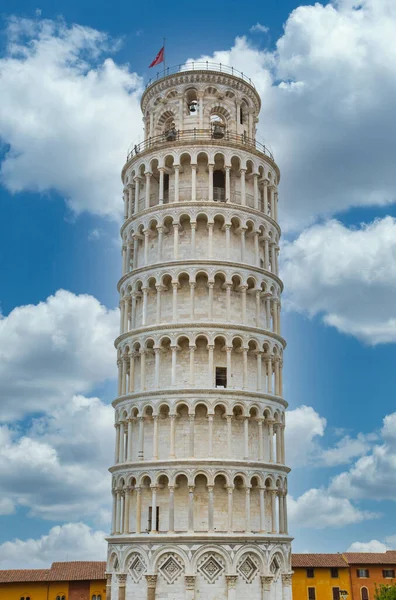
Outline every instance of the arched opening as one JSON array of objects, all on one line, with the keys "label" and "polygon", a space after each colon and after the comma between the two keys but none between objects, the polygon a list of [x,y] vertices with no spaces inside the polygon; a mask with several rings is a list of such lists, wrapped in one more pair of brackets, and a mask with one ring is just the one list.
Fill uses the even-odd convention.
[{"label": "arched opening", "polygon": [[220,474],[215,477],[214,484],[214,532],[226,532],[228,523],[228,499],[227,482],[225,476]]}]

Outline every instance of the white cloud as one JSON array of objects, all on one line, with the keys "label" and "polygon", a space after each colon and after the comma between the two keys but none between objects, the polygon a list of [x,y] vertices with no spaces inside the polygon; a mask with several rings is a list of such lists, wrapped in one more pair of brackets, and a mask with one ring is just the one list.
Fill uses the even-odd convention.
[{"label": "white cloud", "polygon": [[48,534],[38,539],[32,539],[7,541],[0,545],[0,564],[2,569],[13,568],[49,568],[52,562],[72,560],[106,560],[106,550],[105,533],[101,531],[94,531],[84,523],[70,523],[62,526],[53,527]]},{"label": "white cloud", "polygon": [[374,539],[368,542],[355,542],[350,545],[347,552],[374,552],[376,553],[385,552],[389,549],[387,544]]},{"label": "white cloud", "polygon": [[355,438],[351,438],[348,434],[342,438],[332,447],[323,450],[320,456],[320,460],[323,465],[331,467],[350,463],[352,460],[365,454],[371,449],[373,441],[377,439],[376,434],[370,434],[366,435],[359,432]]},{"label": "white cloud", "polygon": [[267,26],[260,24],[262,23],[257,22],[254,26],[251,27],[249,31],[252,33],[258,32],[263,33],[268,33],[269,29]]},{"label": "white cloud", "polygon": [[344,497],[355,499],[395,500],[396,496],[396,412],[385,417],[379,443],[375,444],[371,452],[357,460],[355,464],[348,470],[334,477],[330,486],[330,493]]},{"label": "white cloud", "polygon": [[356,507],[347,499],[331,495],[326,489],[317,489],[313,488],[308,490],[295,500],[291,495],[288,499],[288,510],[289,518],[294,527],[321,529],[329,527],[334,528],[338,528],[357,523],[370,519],[376,518],[378,514],[367,511],[363,511]]},{"label": "white cloud", "polygon": [[63,21],[13,19],[8,26],[8,44],[5,55],[0,61],[0,139],[10,147],[1,168],[1,180],[11,192],[26,190],[40,192],[55,190],[66,198],[74,212],[88,211],[113,218],[121,217],[122,209],[120,171],[129,145],[142,135],[139,99],[143,81],[126,66],[118,66],[109,56],[118,46],[105,34],[90,28],[76,25],[67,27]]},{"label": "white cloud", "polygon": [[285,299],[285,306],[312,315],[321,314],[326,324],[336,327],[339,331],[356,336],[367,343],[376,344],[396,341],[396,306],[394,300],[396,293],[396,220],[389,216],[358,228],[348,228],[334,220],[307,228],[293,243],[285,243],[283,251],[283,276],[288,294]]},{"label": "white cloud", "polygon": [[316,440],[324,435],[326,424],[326,419],[322,417],[311,407],[306,406],[302,406],[287,412],[286,443],[287,462],[293,467],[303,466],[310,462],[313,456],[317,456],[319,448]]},{"label": "white cloud", "polygon": [[27,413],[51,411],[53,407],[60,406],[75,393],[85,393],[104,380],[116,376],[115,353],[113,343],[116,336],[119,319],[117,310],[109,310],[93,297],[88,295],[76,295],[60,289],[55,295],[36,305],[28,305],[15,308],[8,316],[0,319],[0,420],[5,421],[21,417]]},{"label": "white cloud", "polygon": [[96,523],[109,525],[111,496],[110,491],[110,476],[107,471],[114,449],[114,412],[111,406],[105,405],[97,398],[87,398],[75,395],[61,406],[55,409],[52,414],[34,420],[29,428],[22,433],[17,430],[9,431],[8,439],[0,446],[0,487],[2,491],[2,499],[0,503],[0,514],[8,514],[20,507],[26,507],[30,516],[61,521],[88,518],[94,519]]},{"label": "white cloud", "polygon": [[259,136],[271,146],[282,172],[280,207],[283,227],[301,226],[321,214],[329,215],[353,206],[384,204],[395,201],[396,189],[393,173],[393,150],[396,128],[393,99],[396,92],[396,49],[393,41],[396,35],[396,4],[391,0],[366,0],[359,9],[350,1],[341,0],[333,3],[297,7],[290,15],[274,52],[263,52],[256,48],[245,38],[238,38],[231,49],[217,52],[203,59],[231,65],[251,76],[262,96],[263,105],[259,127]]}]

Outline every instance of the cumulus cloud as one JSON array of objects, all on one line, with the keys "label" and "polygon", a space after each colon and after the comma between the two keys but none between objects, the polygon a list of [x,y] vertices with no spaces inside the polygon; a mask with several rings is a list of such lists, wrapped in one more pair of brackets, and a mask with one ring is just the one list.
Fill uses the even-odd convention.
[{"label": "cumulus cloud", "polygon": [[118,310],[109,310],[98,302],[97,298],[87,295],[76,295],[60,289],[55,295],[36,305],[28,305],[15,308],[9,315],[0,319],[0,419],[4,421],[19,418],[28,413],[47,411],[62,404],[74,394],[88,391],[101,382],[116,375],[115,356],[113,341],[117,334],[118,318]]},{"label": "cumulus cloud", "polygon": [[396,219],[387,217],[356,228],[349,228],[334,220],[309,227],[293,243],[285,243],[283,251],[283,276],[288,294],[285,299],[285,306],[312,315],[320,314],[326,324],[336,327],[340,331],[355,336],[367,343],[372,344],[396,342],[396,309],[394,300],[396,293]]},{"label": "cumulus cloud", "polygon": [[392,500],[396,499],[396,412],[386,416],[384,420],[379,443],[375,444],[371,452],[357,460],[348,471],[339,474],[331,481],[330,492],[335,495],[355,499]]},{"label": "cumulus cloud", "polygon": [[326,489],[317,489],[313,488],[308,490],[295,500],[291,495],[288,499],[288,512],[290,521],[294,527],[321,529],[329,527],[334,528],[339,528],[351,524],[355,524],[369,519],[378,518],[378,514],[360,509],[356,507],[347,499],[331,495]]},{"label": "cumulus cloud", "polygon": [[396,50],[393,43],[396,33],[396,6],[393,0],[366,0],[358,5],[348,0],[298,7],[289,16],[274,52],[258,50],[247,38],[238,38],[233,47],[203,58],[235,67],[251,76],[262,96],[263,105],[259,126],[259,134],[272,148],[282,172],[280,207],[283,226],[300,227],[320,214],[330,215],[353,206],[383,205],[394,201],[396,189],[393,173],[393,148],[396,131],[393,101],[396,90]]},{"label": "cumulus cloud", "polygon": [[322,417],[311,407],[304,405],[293,410],[288,411],[287,416],[286,439],[286,451],[288,459],[288,464],[293,467],[303,466],[310,462],[313,455],[317,456],[319,448],[317,441],[324,435],[326,424],[326,419]]},{"label": "cumulus cloud", "polygon": [[106,560],[106,551],[105,532],[93,530],[84,523],[69,523],[62,526],[55,526],[49,532],[38,539],[32,539],[7,541],[0,545],[0,564],[2,569],[13,568],[49,568],[52,562],[59,561],[65,561],[78,558],[78,560],[97,560],[102,561]]},{"label": "cumulus cloud", "polygon": [[141,120],[139,102],[142,86],[142,79],[126,65],[118,66],[110,56],[117,48],[118,42],[91,28],[75,25],[68,27],[63,21],[31,20],[12,18],[7,27],[8,43],[4,57],[0,59],[0,138],[8,147],[0,172],[2,182],[11,192],[30,191],[40,192],[55,190],[64,197],[76,213],[87,211],[112,218],[120,218],[122,211],[119,174],[129,145],[141,135]]},{"label": "cumulus cloud", "polygon": [[110,476],[107,471],[114,448],[114,416],[112,407],[104,404],[97,398],[87,398],[80,396],[74,396],[50,414],[33,420],[29,428],[21,433],[18,429],[10,430],[0,446],[0,487],[2,491],[2,499],[0,503],[0,514],[8,514],[15,511],[18,507],[26,507],[30,516],[60,521],[90,518],[101,524],[109,525],[111,495],[110,494]]},{"label": "cumulus cloud", "polygon": [[249,31],[252,33],[260,32],[261,33],[266,33],[270,30],[269,29],[267,26],[260,24],[262,23],[257,22],[254,26],[251,27]]},{"label": "cumulus cloud", "polygon": [[385,552],[389,549],[387,544],[374,539],[368,542],[355,542],[350,545],[347,552],[374,552],[376,553]]}]

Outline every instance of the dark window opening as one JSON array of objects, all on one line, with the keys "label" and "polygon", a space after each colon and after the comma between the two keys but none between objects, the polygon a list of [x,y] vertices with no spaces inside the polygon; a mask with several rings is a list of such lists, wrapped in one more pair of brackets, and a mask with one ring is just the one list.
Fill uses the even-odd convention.
[{"label": "dark window opening", "polygon": [[368,578],[369,576],[369,570],[367,569],[357,569],[357,577],[360,578]]},{"label": "dark window opening", "polygon": [[169,201],[169,175],[170,174],[166,173],[164,175],[164,203],[168,203]]},{"label": "dark window opening", "polygon": [[368,589],[365,587],[364,586],[361,590],[361,599],[364,600],[369,600],[369,596]]},{"label": "dark window opening", "polygon": [[262,259],[260,259],[260,266],[263,270],[264,268],[264,260]]},{"label": "dark window opening", "polygon": [[316,589],[313,587],[309,587],[308,590],[308,600],[316,600]]},{"label": "dark window opening", "polygon": [[227,368],[223,367],[216,367],[216,387],[222,387],[226,388],[227,386]]},{"label": "dark window opening", "polygon": [[340,600],[340,588],[338,587],[333,587],[332,590],[332,594],[333,600]]},{"label": "dark window opening", "polygon": [[[152,506],[149,506],[148,519],[148,531],[151,531],[152,529]],[[156,531],[160,530],[159,529],[159,508],[157,505],[156,510]]]},{"label": "dark window opening", "polygon": [[393,569],[387,569],[383,570],[383,577],[386,578],[394,578],[395,576],[395,570]]},{"label": "dark window opening", "polygon": [[225,173],[221,170],[215,170],[213,174],[213,197],[215,201],[225,201]]},{"label": "dark window opening", "polygon": [[307,578],[313,578],[314,576],[314,568],[307,568],[306,571]]},{"label": "dark window opening", "polygon": [[[338,578],[339,576],[338,568],[331,568],[331,577],[334,578]],[[334,589],[336,589],[335,587]]]},{"label": "dark window opening", "polygon": [[241,106],[240,111],[240,124],[243,124],[244,121],[243,116],[243,110]]}]

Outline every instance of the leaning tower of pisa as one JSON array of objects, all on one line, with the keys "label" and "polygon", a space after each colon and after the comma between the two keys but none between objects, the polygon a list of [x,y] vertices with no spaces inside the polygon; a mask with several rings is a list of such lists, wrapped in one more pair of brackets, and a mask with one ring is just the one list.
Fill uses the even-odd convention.
[{"label": "leaning tower of pisa", "polygon": [[119,283],[121,317],[120,334],[115,343],[118,357],[118,395],[114,402],[116,438],[115,459],[111,468],[113,501],[112,530],[108,539],[107,600],[289,600],[291,596],[291,539],[288,534],[286,501],[288,468],[285,464],[284,437],[286,403],[282,395],[283,340],[280,327],[280,297],[283,285],[278,275],[279,228],[277,218],[279,170],[270,151],[254,139],[261,100],[251,80],[235,70],[221,65],[192,63],[149,82],[141,100],[145,134],[144,142],[132,146],[122,171],[125,219],[122,226],[122,276]]}]

